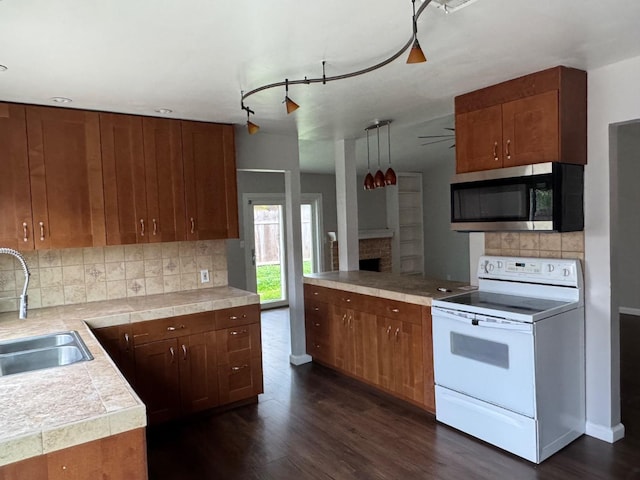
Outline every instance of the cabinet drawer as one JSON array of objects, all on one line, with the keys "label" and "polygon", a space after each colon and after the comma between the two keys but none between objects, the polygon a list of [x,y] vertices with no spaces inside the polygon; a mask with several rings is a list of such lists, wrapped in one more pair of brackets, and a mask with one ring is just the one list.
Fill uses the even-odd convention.
[{"label": "cabinet drawer", "polygon": [[307,336],[306,343],[307,353],[312,356],[314,360],[319,360],[328,364],[334,364],[334,351],[332,343],[328,340],[321,338],[316,338]]},{"label": "cabinet drawer", "polygon": [[317,285],[304,284],[304,296],[305,300],[310,299],[308,300],[314,299],[320,301],[327,301],[331,296],[332,289],[329,289],[325,287],[315,286]]},{"label": "cabinet drawer", "polygon": [[327,317],[317,317],[313,315],[307,315],[305,319],[306,335],[307,337],[315,339],[321,339],[329,341],[331,337],[331,320]]},{"label": "cabinet drawer", "polygon": [[259,304],[252,304],[243,306],[217,310],[215,312],[216,329],[218,330],[232,327],[254,323],[259,323],[260,319],[260,308]]},{"label": "cabinet drawer", "polygon": [[218,367],[218,376],[220,400],[221,405],[253,397],[263,392],[262,371],[262,367],[261,358],[246,356],[237,358],[237,362],[227,365]]},{"label": "cabinet drawer", "polygon": [[318,318],[328,318],[330,314],[330,309],[329,304],[315,299],[305,300],[305,316],[312,316]]},{"label": "cabinet drawer", "polygon": [[214,330],[215,325],[214,320],[214,312],[202,312],[197,314],[186,315],[134,323],[132,324],[132,328],[134,345],[139,345],[155,341],[179,337]]},{"label": "cabinet drawer", "polygon": [[376,315],[420,325],[422,324],[422,307],[419,305],[379,298],[375,298],[376,310]]},{"label": "cabinet drawer", "polygon": [[239,326],[217,331],[217,359],[219,365],[227,365],[237,361],[244,355],[248,355],[252,357],[261,357],[261,347],[260,324],[253,323],[253,324]]}]

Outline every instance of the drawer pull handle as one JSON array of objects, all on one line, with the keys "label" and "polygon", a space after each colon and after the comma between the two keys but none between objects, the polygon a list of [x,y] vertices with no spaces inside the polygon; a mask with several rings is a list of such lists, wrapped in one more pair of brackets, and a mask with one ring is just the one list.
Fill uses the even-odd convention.
[{"label": "drawer pull handle", "polygon": [[342,319],[343,321],[343,326],[346,326],[347,314],[344,314]]},{"label": "drawer pull handle", "polygon": [[242,334],[247,333],[247,330],[245,329],[238,331],[230,331],[229,334],[233,336],[239,335]]},{"label": "drawer pull handle", "polygon": [[171,361],[171,363],[174,363],[175,359],[175,351],[173,347],[170,347]]},{"label": "drawer pull handle", "polygon": [[187,349],[185,345],[183,344],[182,344],[183,358],[185,361],[187,358]]},{"label": "drawer pull handle", "polygon": [[235,366],[231,367],[231,371],[234,373],[238,372],[241,370],[245,369],[249,367],[249,365],[245,364],[240,366]]},{"label": "drawer pull handle", "polygon": [[157,222],[155,218],[152,219],[153,227],[153,235],[156,236],[157,234]]},{"label": "drawer pull handle", "polygon": [[392,310],[391,308],[391,312],[395,313],[399,313],[401,311],[397,308],[393,308]]},{"label": "drawer pull handle", "polygon": [[314,311],[319,311],[320,310],[319,307],[315,306],[317,307],[314,307]]},{"label": "drawer pull handle", "polygon": [[391,326],[388,326],[387,331],[387,333],[386,331],[388,337],[390,337],[390,333],[392,328]]},{"label": "drawer pull handle", "polygon": [[316,327],[320,327],[321,326],[320,323],[315,323],[314,326]]},{"label": "drawer pull handle", "polygon": [[313,295],[317,295],[315,296],[319,295],[319,292],[315,291],[314,290]]},{"label": "drawer pull handle", "polygon": [[194,234],[195,228],[195,221],[193,217],[191,217],[190,220],[191,227],[190,232],[192,234]]},{"label": "drawer pull handle", "polygon": [[129,335],[130,334],[126,333],[124,335],[125,345],[126,343],[125,351],[129,351],[130,340]]},{"label": "drawer pull handle", "polygon": [[178,329],[184,329],[185,327],[184,325],[180,325],[177,327],[171,326],[167,327],[167,331],[174,331]]},{"label": "drawer pull handle", "polygon": [[28,226],[26,222],[23,222],[22,227],[23,225],[23,240],[24,242],[28,242],[28,231],[27,226]]},{"label": "drawer pull handle", "polygon": [[347,302],[345,303],[349,303],[352,301],[350,300],[352,299],[348,298],[344,300]]},{"label": "drawer pull handle", "polygon": [[494,161],[498,161],[499,160],[498,153],[498,143],[497,140],[494,144],[494,149],[493,153]]},{"label": "drawer pull handle", "polygon": [[399,337],[399,333],[400,329],[398,327],[395,331],[395,337],[397,343]]},{"label": "drawer pull handle", "polygon": [[239,318],[236,316],[230,316],[229,319],[232,320],[236,320]]},{"label": "drawer pull handle", "polygon": [[40,221],[39,223],[40,229],[40,240],[42,241],[46,240],[45,239],[44,222]]},{"label": "drawer pull handle", "polygon": [[141,237],[144,237],[145,232],[145,228],[144,219],[140,219],[141,229],[140,233]]},{"label": "drawer pull handle", "polygon": [[507,159],[511,160],[510,147],[511,141],[509,138],[506,143],[506,153]]}]

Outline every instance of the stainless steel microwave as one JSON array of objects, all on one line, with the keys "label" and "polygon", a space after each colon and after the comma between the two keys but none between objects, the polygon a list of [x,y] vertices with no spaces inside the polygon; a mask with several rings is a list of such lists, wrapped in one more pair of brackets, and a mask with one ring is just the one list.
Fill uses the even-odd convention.
[{"label": "stainless steel microwave", "polygon": [[584,190],[584,165],[556,163],[542,163],[538,164],[466,173],[455,175],[451,184],[451,229],[459,231],[520,231],[563,232],[583,230],[584,224],[583,202]]}]

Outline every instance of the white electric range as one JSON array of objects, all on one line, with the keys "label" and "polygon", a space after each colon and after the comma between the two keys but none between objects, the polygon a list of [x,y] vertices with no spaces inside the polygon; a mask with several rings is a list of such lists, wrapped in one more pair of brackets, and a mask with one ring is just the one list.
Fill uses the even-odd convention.
[{"label": "white electric range", "polygon": [[432,301],[436,416],[438,420],[538,464],[585,432],[585,384],[583,279],[579,260],[502,257],[483,256],[478,263],[479,290]]}]

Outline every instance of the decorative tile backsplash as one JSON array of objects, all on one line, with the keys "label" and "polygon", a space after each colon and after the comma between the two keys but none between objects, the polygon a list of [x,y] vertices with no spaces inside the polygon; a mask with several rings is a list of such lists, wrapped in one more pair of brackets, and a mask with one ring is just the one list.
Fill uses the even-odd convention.
[{"label": "decorative tile backsplash", "polygon": [[[223,239],[206,241],[180,242],[70,249],[34,251],[23,252],[31,273],[28,294],[29,308],[34,308],[82,303],[110,299],[114,299],[222,286],[228,285],[226,243]],[[0,312],[17,310],[17,300],[13,298],[21,294],[24,281],[24,275],[17,261],[9,255],[0,255]],[[209,270],[210,282],[201,284],[199,271],[204,269]]]},{"label": "decorative tile backsplash", "polygon": [[551,258],[576,258],[584,261],[584,232],[554,233],[510,232],[485,232],[485,254],[490,255]]}]

